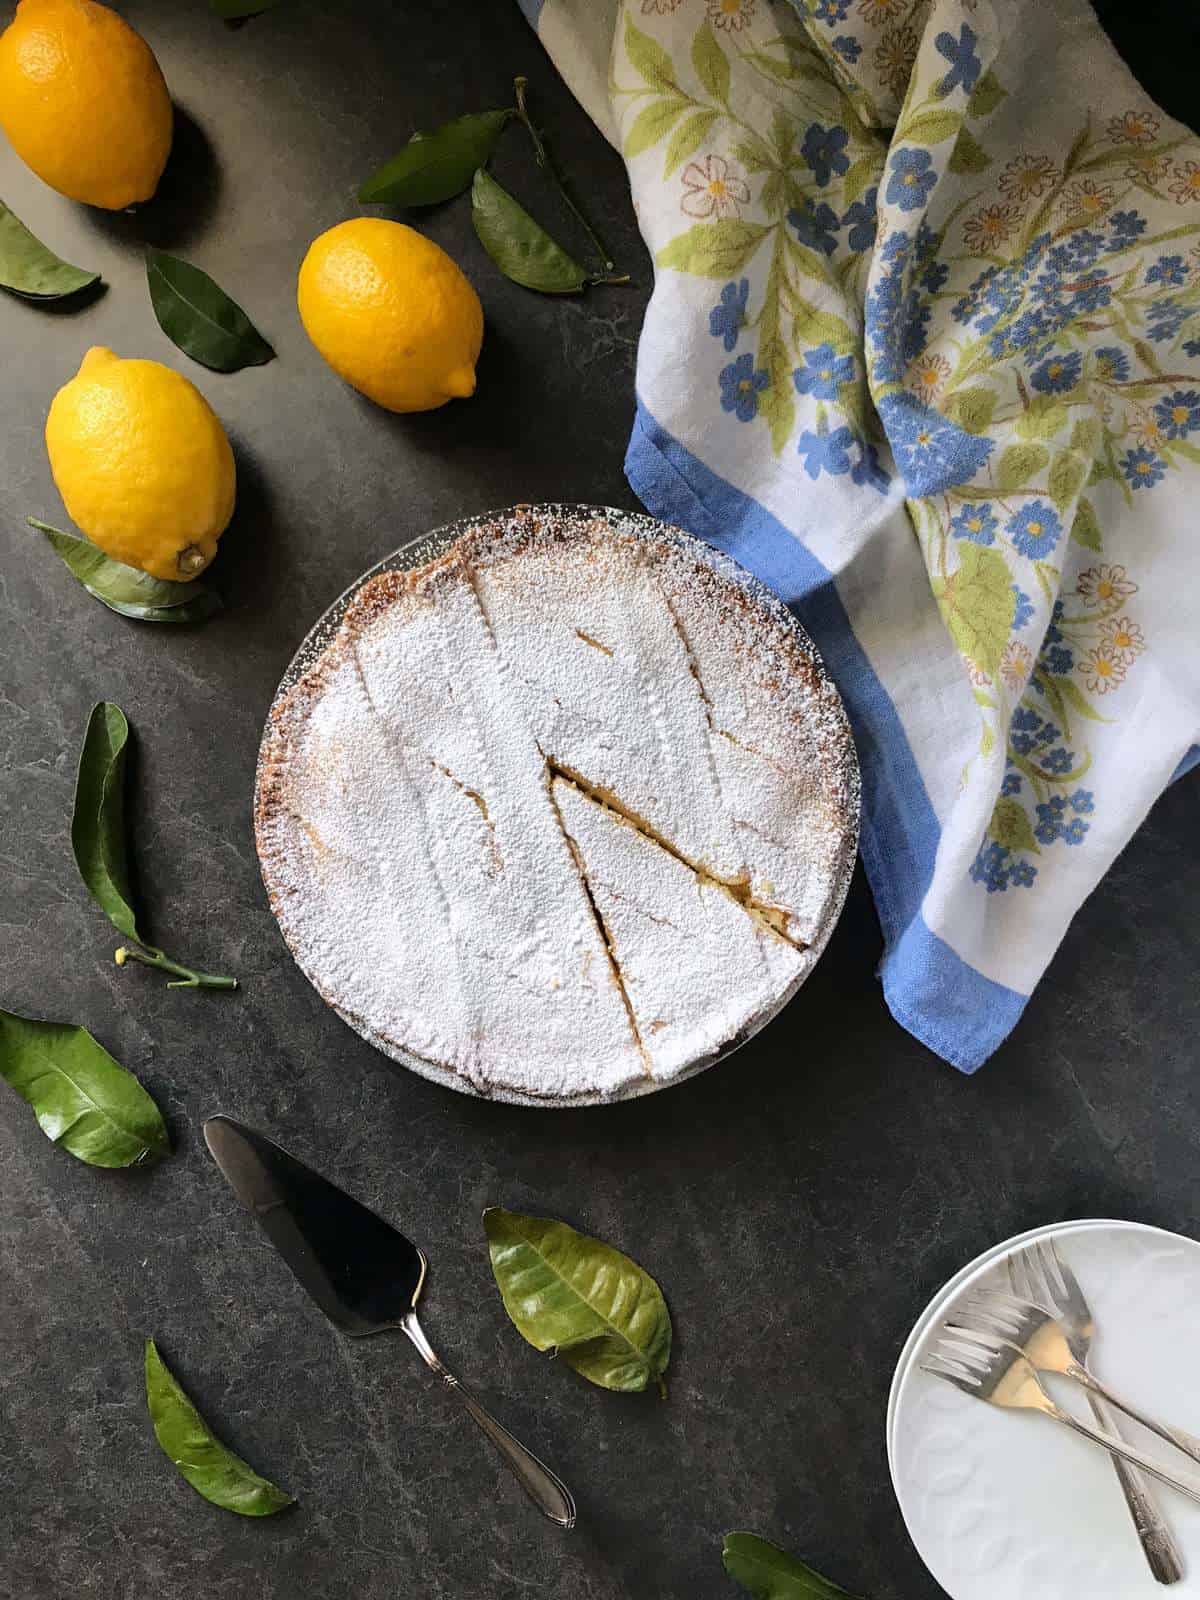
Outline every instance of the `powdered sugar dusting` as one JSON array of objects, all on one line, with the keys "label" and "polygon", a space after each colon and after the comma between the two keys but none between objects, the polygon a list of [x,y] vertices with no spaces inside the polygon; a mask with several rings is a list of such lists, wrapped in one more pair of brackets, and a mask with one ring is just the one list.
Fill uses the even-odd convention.
[{"label": "powdered sugar dusting", "polygon": [[264,736],[256,809],[259,851],[270,899],[293,954],[324,997],[373,1042],[456,1086],[544,1105],[619,1098],[695,1070],[762,1025],[807,975],[840,907],[855,852],[858,772],[841,704],[808,641],[777,603],[726,559],[646,518],[544,506],[482,519],[417,572],[385,571],[359,587],[333,636],[318,631],[285,682]]}]

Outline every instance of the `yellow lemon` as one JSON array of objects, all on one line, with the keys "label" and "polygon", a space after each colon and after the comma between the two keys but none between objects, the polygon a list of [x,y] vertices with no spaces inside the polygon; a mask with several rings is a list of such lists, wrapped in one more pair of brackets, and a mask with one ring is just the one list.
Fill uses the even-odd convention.
[{"label": "yellow lemon", "polygon": [[478,295],[454,261],[435,243],[406,225],[381,219],[359,218],[336,225],[313,242],[300,269],[297,302],[305,329],[320,354],[344,380],[382,406],[394,412],[424,411],[475,392],[475,365],[482,344],[483,314]]},{"label": "yellow lemon", "polygon": [[197,576],[216,555],[217,542],[232,516],[236,490],[235,460],[221,423],[193,383],[156,361],[119,359],[112,351],[99,347],[89,350],[78,372],[55,396],[46,422],[46,442],[54,479],[72,521],[108,556],[163,579],[187,581]]},{"label": "yellow lemon", "polygon": [[15,151],[42,180],[70,199],[115,211],[152,197],[171,149],[174,116],[168,91],[154,55],[141,36],[113,11],[93,0],[20,0],[14,20],[0,38],[0,121]]}]

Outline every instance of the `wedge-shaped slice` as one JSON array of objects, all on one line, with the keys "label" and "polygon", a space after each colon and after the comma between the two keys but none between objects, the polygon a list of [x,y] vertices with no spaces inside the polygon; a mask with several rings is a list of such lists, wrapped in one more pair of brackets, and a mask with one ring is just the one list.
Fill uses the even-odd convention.
[{"label": "wedge-shaped slice", "polygon": [[622,984],[651,1075],[662,1080],[713,1055],[741,1033],[753,1028],[803,976],[811,957],[772,932],[727,889],[695,871],[632,824],[561,777],[553,781],[553,797],[609,945],[613,968]]}]

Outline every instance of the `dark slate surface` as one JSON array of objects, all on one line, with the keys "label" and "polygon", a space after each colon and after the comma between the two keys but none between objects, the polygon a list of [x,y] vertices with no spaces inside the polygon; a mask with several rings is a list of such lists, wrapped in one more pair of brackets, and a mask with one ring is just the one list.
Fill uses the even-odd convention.
[{"label": "dark slate surface", "polygon": [[[4,1003],[21,1011],[83,1021],[146,1082],[170,1117],[177,1155],[145,1174],[95,1173],[53,1150],[14,1097],[0,1101],[0,1595],[362,1599],[721,1599],[720,1535],[747,1526],[794,1548],[871,1600],[930,1600],[939,1592],[910,1549],[887,1479],[882,1411],[897,1349],[928,1295],[960,1264],[1001,1236],[1054,1218],[1110,1214],[1197,1231],[1196,777],[1173,789],[1082,913],[1012,1041],[975,1081],[946,1069],[889,1020],[872,974],[880,937],[861,877],[828,954],[798,1002],[729,1068],[625,1109],[553,1115],[470,1102],[391,1068],[326,1010],[287,957],[260,888],[248,813],[256,744],[273,688],[307,625],[352,578],[404,538],[484,506],[545,497],[634,504],[621,473],[639,320],[650,282],[620,166],[560,85],[512,3],[289,5],[239,31],[226,31],[197,0],[124,8],[152,37],[184,113],[178,157],[160,198],[138,218],[106,218],[59,201],[4,152],[3,196],[68,257],[102,269],[110,289],[87,308],[53,315],[5,298],[0,382]],[[505,284],[479,254],[462,205],[427,218],[426,227],[473,271],[490,323],[476,400],[420,419],[391,418],[337,384],[305,340],[293,309],[294,270],[310,237],[355,210],[355,183],[417,126],[502,98],[516,71],[527,71],[553,141],[637,288],[550,303]],[[229,378],[193,372],[231,430],[242,475],[239,510],[218,570],[229,614],[199,631],[143,630],[88,602],[20,521],[27,511],[60,516],[39,437],[47,402],[92,342],[180,363],[152,320],[138,257],[144,239],[187,252],[232,290],[279,349],[278,363]],[[436,1345],[577,1490],[581,1525],[569,1536],[543,1525],[400,1336],[344,1344],[299,1294],[216,1175],[197,1138],[198,1119],[218,1108],[266,1127],[412,1233],[432,1258],[425,1322]],[[620,1243],[661,1278],[679,1334],[669,1402],[599,1393],[535,1354],[510,1329],[491,1285],[478,1214],[492,1202],[560,1215]],[[142,891],[152,930],[196,963],[242,976],[237,997],[165,992],[152,974],[112,965],[113,938],[78,886],[66,839],[74,763],[88,708],[102,695],[126,706],[139,735],[134,814]],[[261,1524],[210,1508],[176,1477],[153,1444],[141,1397],[140,1341],[150,1332],[228,1441],[301,1497],[300,1509]],[[1171,8],[1140,4],[1130,36],[1157,94],[1187,114],[1186,50],[1163,69],[1150,24]],[[516,139],[501,166],[519,187]]]}]

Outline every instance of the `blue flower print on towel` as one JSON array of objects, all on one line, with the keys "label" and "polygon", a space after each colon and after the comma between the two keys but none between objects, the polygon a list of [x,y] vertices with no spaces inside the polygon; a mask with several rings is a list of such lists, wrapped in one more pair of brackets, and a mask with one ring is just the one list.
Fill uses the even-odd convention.
[{"label": "blue flower print on towel", "polygon": [[844,20],[849,9],[850,0],[816,0],[812,13],[815,19],[829,27],[833,27]]},{"label": "blue flower print on towel", "polygon": [[928,150],[903,147],[894,152],[891,158],[886,196],[887,204],[896,205],[903,211],[915,210],[924,206],[937,181],[937,174],[931,170],[932,158]]},{"label": "blue flower print on towel", "polygon": [[1012,585],[1015,603],[1013,625],[1015,631],[1025,628],[1034,615],[1035,609],[1031,597],[1014,584]]},{"label": "blue flower print on towel", "polygon": [[970,869],[970,876],[973,881],[985,884],[989,894],[1006,891],[1009,885],[1011,849],[993,841],[981,847]]},{"label": "blue flower print on towel", "polygon": [[829,205],[823,202],[814,205],[811,201],[805,200],[802,205],[789,210],[787,217],[789,224],[794,228],[801,243],[828,256],[833,255],[837,242],[836,235],[840,225],[837,214]]},{"label": "blue flower print on towel", "polygon": [[886,491],[891,481],[890,476],[880,463],[877,448],[869,442],[859,441],[860,457],[851,468],[851,480],[857,485],[868,485],[881,493]]},{"label": "blue flower print on towel", "polygon": [[854,64],[859,59],[862,49],[861,43],[851,35],[843,35],[834,39],[832,47],[839,56],[849,64]]},{"label": "blue flower print on towel", "polygon": [[1121,383],[1128,380],[1130,369],[1129,358],[1126,352],[1118,347],[1100,347],[1095,353],[1095,364],[1094,369],[1096,377],[1105,381]]},{"label": "blue flower print on towel", "polygon": [[735,413],[739,422],[751,422],[757,414],[760,392],[768,386],[769,376],[765,369],[755,369],[753,356],[748,351],[720,372],[721,404],[723,411]]},{"label": "blue flower print on towel", "polygon": [[819,399],[832,401],[837,399],[839,384],[853,381],[855,366],[853,355],[837,356],[831,344],[825,343],[803,354],[804,365],[792,373],[797,392]]},{"label": "blue flower print on towel", "polygon": [[1078,381],[1082,366],[1082,356],[1078,351],[1062,355],[1053,355],[1042,362],[1031,372],[1030,381],[1032,387],[1044,393],[1051,394],[1063,393],[1073,388]]},{"label": "blue flower print on towel", "polygon": [[1128,451],[1120,461],[1121,471],[1134,491],[1152,487],[1164,477],[1167,464],[1163,458],[1147,447],[1138,447]]},{"label": "blue flower print on towel", "polygon": [[865,306],[866,338],[874,353],[873,375],[878,383],[901,382],[907,369],[925,350],[933,305],[928,296],[915,287],[905,287],[910,264],[922,283],[929,277],[929,264],[924,261],[925,241],[920,230],[914,242],[907,233],[897,230],[888,235],[881,252],[883,269],[873,289],[868,293]]},{"label": "blue flower print on towel", "polygon": [[950,68],[938,86],[939,93],[945,96],[958,86],[968,93],[973,89],[982,71],[982,64],[976,53],[978,37],[972,29],[964,23],[961,27],[958,40],[948,30],[938,34],[935,40],[936,50],[950,62]]},{"label": "blue flower print on towel", "polygon": [[1183,255],[1176,254],[1161,257],[1146,271],[1144,281],[1146,285],[1159,284],[1170,286],[1180,286],[1185,282],[1188,271]]},{"label": "blue flower print on towel", "polygon": [[1006,531],[1016,550],[1031,559],[1045,559],[1055,550],[1061,536],[1062,526],[1058,513],[1045,501],[1036,498],[1016,512],[1007,524]]},{"label": "blue flower print on towel", "polygon": [[995,532],[999,524],[990,502],[964,505],[950,520],[950,532],[957,538],[962,538],[981,545],[989,545],[994,542]]},{"label": "blue flower print on towel", "polygon": [[846,242],[851,252],[860,253],[870,248],[876,237],[878,222],[877,216],[878,186],[873,186],[858,200],[851,204],[842,217],[842,226],[850,228]]},{"label": "blue flower print on towel", "polygon": [[854,434],[848,426],[842,425],[829,432],[827,423],[820,421],[816,433],[806,429],[801,435],[797,447],[804,464],[804,469],[810,478],[817,479],[822,471],[835,475],[841,475],[851,471],[850,448],[856,443]]},{"label": "blue flower print on towel", "polygon": [[1200,390],[1177,390],[1158,401],[1154,408],[1155,419],[1164,434],[1170,439],[1181,439],[1190,432],[1200,427]]},{"label": "blue flower print on towel", "polygon": [[808,126],[801,147],[801,156],[812,171],[817,184],[822,187],[829,185],[833,173],[844,174],[849,170],[850,160],[845,152],[849,141],[849,133],[844,127],[836,126],[827,128],[815,122]]},{"label": "blue flower print on towel", "polygon": [[928,496],[971,480],[985,463],[994,447],[993,440],[971,434],[923,404],[912,394],[902,392],[882,397],[878,407],[887,435],[910,497]]},{"label": "blue flower print on towel", "polygon": [[711,309],[709,319],[710,332],[713,337],[722,338],[726,352],[732,352],[735,347],[741,330],[745,324],[749,285],[748,279],[742,278],[739,283],[730,282],[722,289],[719,304]]},{"label": "blue flower print on towel", "polygon": [[1107,219],[1112,238],[1110,248],[1119,248],[1134,241],[1146,230],[1146,220],[1133,210],[1112,212]]}]

